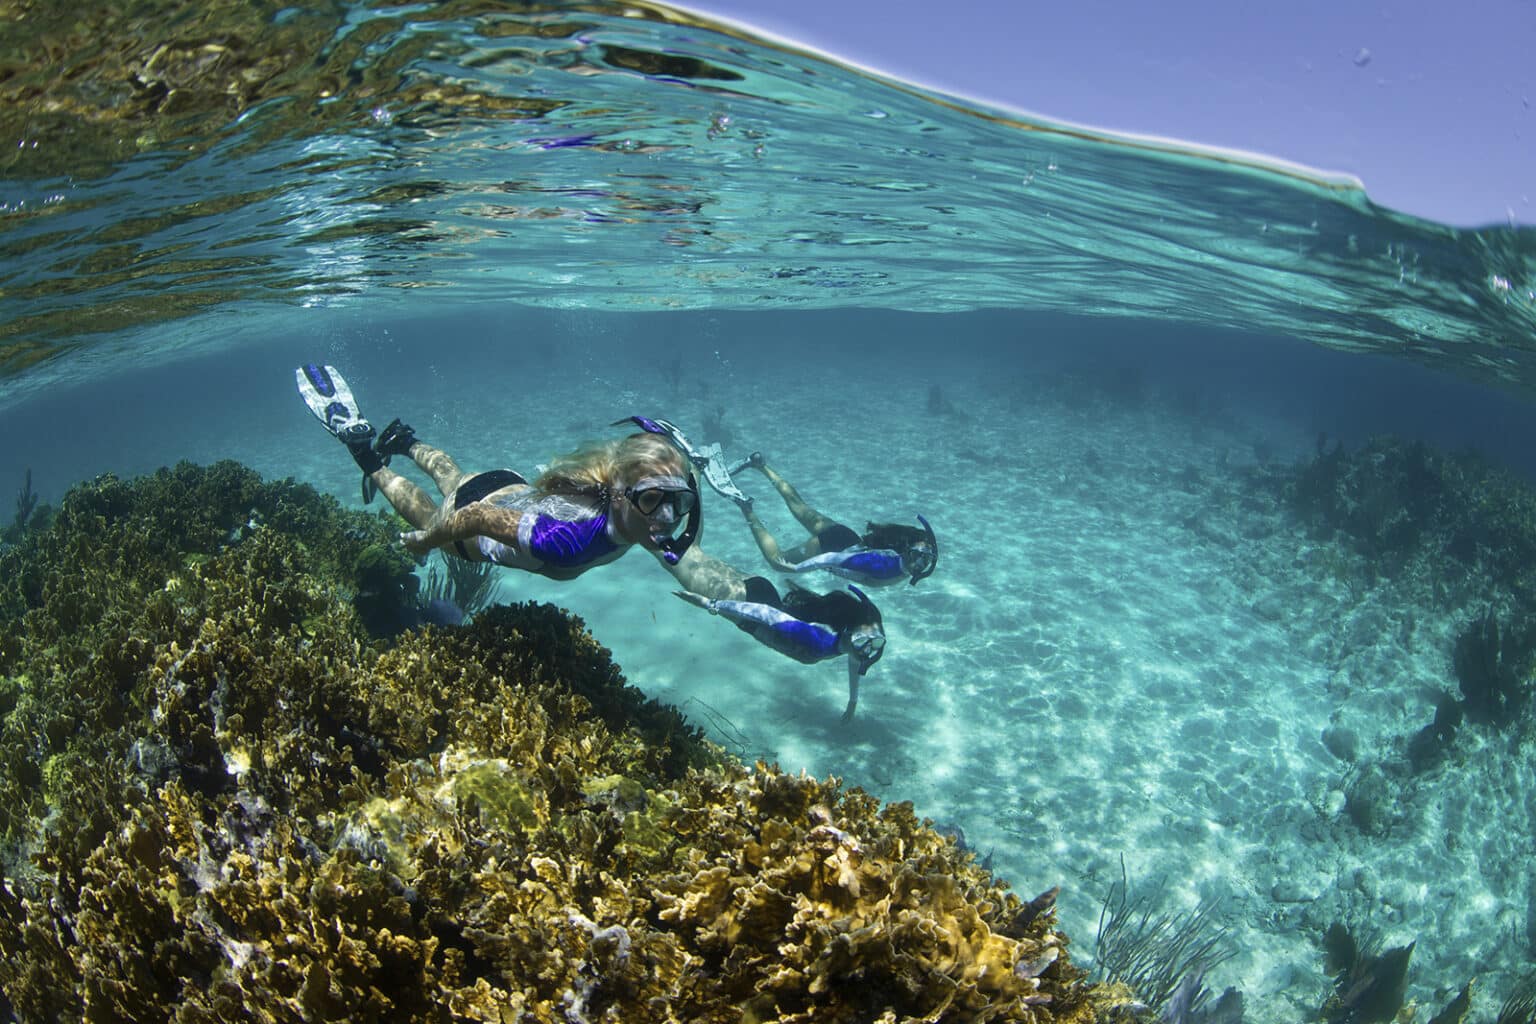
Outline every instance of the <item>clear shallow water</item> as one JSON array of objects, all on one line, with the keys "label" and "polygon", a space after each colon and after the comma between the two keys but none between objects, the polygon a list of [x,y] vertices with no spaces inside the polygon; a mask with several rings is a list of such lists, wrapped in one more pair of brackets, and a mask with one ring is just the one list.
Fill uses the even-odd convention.
[{"label": "clear shallow water", "polygon": [[[1340,824],[1333,795],[1425,721],[1457,631],[1487,594],[1444,600],[1404,583],[1352,589],[1313,568],[1329,553],[1244,481],[1247,468],[1309,457],[1320,433],[1353,446],[1381,430],[1482,451],[1530,472],[1533,232],[1456,230],[1375,209],[1357,188],[1283,167],[1022,123],[750,39],[591,5],[496,11],[465,5],[198,13],[159,58],[74,49],[71,81],[6,109],[18,146],[0,184],[0,483],[31,469],[45,499],[86,475],[229,457],[357,499],[355,473],[291,395],[293,364],[315,358],[343,366],[375,420],[400,414],[472,465],[529,468],[628,412],[665,413],[689,428],[724,409],[732,453],[762,447],[818,505],[851,522],[928,513],[942,533],[945,563],[929,584],[881,596],[893,642],[852,728],[839,726],[839,679],[763,653],[670,597],[670,578],[634,558],[569,585],[506,576],[502,598],[555,600],[582,615],[640,688],[686,707],[739,752],[845,778],[957,825],[1026,893],[1062,883],[1064,923],[1083,949],[1122,853],[1134,877],[1167,879],[1174,900],[1220,897],[1240,953],[1219,981],[1247,991],[1253,1021],[1309,1017],[1328,990],[1316,938],[1331,917],[1351,917],[1397,943],[1419,935],[1413,993],[1432,1015],[1474,973],[1502,996],[1535,939],[1528,843],[1536,782],[1491,741],[1408,794],[1397,830],[1365,837]],[[757,557],[729,510],[711,505],[706,547],[743,566]],[[1319,738],[1342,722],[1360,737],[1360,761],[1343,764]],[[105,113],[125,63],[134,76],[122,122]],[[211,52],[219,17],[256,19]],[[930,385],[954,400],[959,416],[926,415]],[[100,39],[132,40],[108,11]],[[101,133],[63,131],[68,111]]]}]

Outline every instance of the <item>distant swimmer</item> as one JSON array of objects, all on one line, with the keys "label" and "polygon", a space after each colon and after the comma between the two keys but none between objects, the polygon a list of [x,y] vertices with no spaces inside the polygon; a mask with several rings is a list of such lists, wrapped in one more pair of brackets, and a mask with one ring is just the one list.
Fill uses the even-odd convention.
[{"label": "distant swimmer", "polygon": [[[634,546],[644,548],[668,566],[675,565],[699,535],[702,515],[697,484],[685,456],[664,433],[648,429],[616,440],[593,443],[559,457],[531,483],[512,469],[500,469],[468,474],[445,452],[418,440],[412,428],[394,419],[380,435],[361,414],[350,387],[333,366],[307,365],[296,370],[298,391],[319,421],[343,443],[364,475],[365,501],[375,487],[414,529],[400,534],[405,547],[418,555],[437,549],[470,561],[489,562],[563,580],[617,559]],[[441,496],[441,501],[387,466],[394,455],[406,456],[430,477]]]},{"label": "distant swimmer", "polygon": [[776,570],[787,573],[825,571],[865,586],[878,587],[906,581],[913,585],[932,574],[937,565],[938,546],[935,534],[926,517],[916,515],[921,528],[896,524],[867,523],[863,536],[808,505],[795,488],[763,460],[761,453],[754,451],[750,457],[731,469],[732,474],[749,467],[759,470],[773,485],[791,513],[810,535],[809,540],[785,552],[757,515],[750,498],[737,501],[762,554]]},{"label": "distant swimmer", "polygon": [[849,694],[842,721],[851,720],[857,705],[860,680],[883,655],[886,641],[882,618],[876,605],[855,586],[821,595],[795,587],[781,599],[776,590],[761,577],[752,577],[752,599],[707,598],[693,592],[676,591],[678,597],[730,621],[768,647],[807,665],[839,657],[847,656]]}]

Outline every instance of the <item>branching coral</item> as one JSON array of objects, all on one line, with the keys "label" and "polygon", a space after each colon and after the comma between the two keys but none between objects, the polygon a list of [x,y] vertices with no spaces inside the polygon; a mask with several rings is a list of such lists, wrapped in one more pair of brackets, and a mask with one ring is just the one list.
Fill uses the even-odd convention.
[{"label": "branching coral", "polygon": [[1507,725],[1529,710],[1532,671],[1536,666],[1536,631],[1529,622],[1501,623],[1491,606],[1457,637],[1453,660],[1467,716],[1475,722]]},{"label": "branching coral", "polygon": [[18,538],[27,528],[38,505],[38,495],[32,490],[32,474],[29,467],[25,472],[24,482],[16,497],[13,531]]},{"label": "branching coral", "polygon": [[288,483],[266,484],[232,463],[204,470],[185,466],[129,484],[106,478],[71,492],[47,533],[0,556],[0,669],[11,683],[0,738],[0,802],[5,878],[0,890],[0,989],[21,1021],[139,1020],[566,1021],[1092,1021],[1108,997],[1072,964],[1048,899],[1026,907],[901,804],[883,806],[857,789],[730,761],[673,712],[634,690],[579,621],[551,606],[494,607],[467,627],[404,632],[391,646],[368,638],[352,602],[364,553],[392,528]]}]

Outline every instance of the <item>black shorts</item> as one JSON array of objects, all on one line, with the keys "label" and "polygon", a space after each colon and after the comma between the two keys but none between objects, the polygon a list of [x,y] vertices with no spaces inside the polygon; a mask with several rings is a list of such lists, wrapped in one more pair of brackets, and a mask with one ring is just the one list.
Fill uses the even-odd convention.
[{"label": "black shorts", "polygon": [[[502,488],[527,482],[520,474],[508,469],[501,469],[484,472],[471,477],[461,483],[455,491],[454,505],[455,511],[473,503]],[[463,541],[454,541],[454,547],[461,557],[469,561],[474,561]]]},{"label": "black shorts", "polygon": [[775,586],[765,577],[757,576],[747,577],[744,583],[746,591],[745,600],[749,602],[765,604],[782,610],[783,605],[782,600]]},{"label": "black shorts", "polygon": [[863,538],[849,527],[840,523],[835,523],[816,534],[816,539],[821,553],[842,551],[861,543]]},{"label": "black shorts", "polygon": [[521,475],[509,469],[500,469],[481,473],[471,477],[461,483],[455,492],[454,508],[458,509],[481,499],[497,490],[509,486],[528,483]]}]

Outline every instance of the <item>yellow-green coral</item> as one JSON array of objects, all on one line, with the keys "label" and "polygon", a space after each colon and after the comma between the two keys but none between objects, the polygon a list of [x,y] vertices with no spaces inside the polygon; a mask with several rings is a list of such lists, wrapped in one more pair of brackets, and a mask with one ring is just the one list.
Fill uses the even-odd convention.
[{"label": "yellow-green coral", "polygon": [[[129,483],[103,480],[66,499],[50,532],[0,559],[0,617],[17,640],[4,650],[0,672],[29,681],[0,725],[0,798],[5,810],[5,884],[0,889],[0,987],[20,1020],[773,1021],[1092,1021],[1110,995],[1084,982],[1048,912],[1036,916],[903,804],[884,806],[855,788],[727,760],[676,714],[634,691],[577,619],[546,605],[493,609],[467,627],[406,633],[390,648],[368,640],[346,595],[356,554],[378,539],[371,522],[288,484],[264,484],[227,465]],[[171,484],[200,496],[190,526],[139,539]],[[117,552],[74,562],[71,585],[34,587],[46,565],[115,543]],[[238,530],[254,506],[264,525]],[[77,618],[84,605],[99,612],[88,627]]]}]

